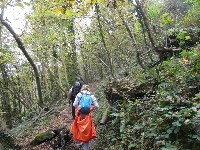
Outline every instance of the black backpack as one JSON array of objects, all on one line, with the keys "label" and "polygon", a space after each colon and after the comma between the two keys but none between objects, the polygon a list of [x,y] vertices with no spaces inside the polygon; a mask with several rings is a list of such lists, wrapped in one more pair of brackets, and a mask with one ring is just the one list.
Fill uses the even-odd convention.
[{"label": "black backpack", "polygon": [[74,86],[72,88],[72,96],[75,98],[78,93],[79,93],[81,89],[81,85],[80,82],[75,82]]}]

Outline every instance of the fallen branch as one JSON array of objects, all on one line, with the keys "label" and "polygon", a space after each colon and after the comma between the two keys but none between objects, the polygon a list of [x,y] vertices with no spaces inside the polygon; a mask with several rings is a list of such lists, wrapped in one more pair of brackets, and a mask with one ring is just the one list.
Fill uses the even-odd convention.
[{"label": "fallen branch", "polygon": [[[37,123],[35,122],[39,120],[38,119],[45,116],[49,114],[55,110],[53,106],[53,108],[49,110],[48,107],[44,107],[37,117],[38,118],[35,118],[33,122],[31,124]],[[58,104],[59,103],[63,100],[61,99],[62,100],[57,101],[55,105],[56,107]],[[48,110],[46,113],[46,109],[48,109]],[[44,112],[45,112],[45,113],[44,114]]]}]

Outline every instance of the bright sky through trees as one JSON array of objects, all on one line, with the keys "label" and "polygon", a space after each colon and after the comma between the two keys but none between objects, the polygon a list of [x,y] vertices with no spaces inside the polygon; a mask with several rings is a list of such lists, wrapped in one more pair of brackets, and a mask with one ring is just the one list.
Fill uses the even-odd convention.
[{"label": "bright sky through trees", "polygon": [[[25,27],[26,26],[25,15],[26,14],[30,12],[30,7],[28,6],[21,7],[19,6],[9,6],[9,5],[5,8],[4,13],[4,19],[9,22],[9,23],[14,30],[17,34],[21,34]],[[28,0],[25,0],[25,2],[28,2]]]}]

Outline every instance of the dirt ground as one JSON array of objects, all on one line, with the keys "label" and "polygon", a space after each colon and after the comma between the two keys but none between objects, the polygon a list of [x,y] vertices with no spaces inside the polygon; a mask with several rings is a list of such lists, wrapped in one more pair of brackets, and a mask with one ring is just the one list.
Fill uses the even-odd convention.
[{"label": "dirt ground", "polygon": [[[73,119],[71,113],[71,106],[67,100],[65,106],[63,106],[63,110],[61,111],[56,115],[54,115],[50,116],[50,121],[47,126],[43,126],[40,128],[36,130],[38,131],[33,131],[33,133],[32,135],[24,136],[20,137],[17,141],[17,144],[20,145],[26,145],[31,142],[38,133],[44,132],[50,129],[56,129],[63,126],[66,126],[67,130],[71,131],[70,130],[71,126],[73,122]],[[50,143],[48,142],[44,142],[46,143],[41,144],[38,146],[31,148],[27,146],[22,147],[21,150],[56,150],[56,149],[51,148]],[[57,148],[57,150],[77,150],[83,149],[81,147],[77,147],[74,143],[73,139],[67,143],[65,147],[61,149],[62,148]],[[93,84],[89,84],[91,92],[94,92],[96,87],[98,83],[99,82],[94,82]],[[92,144],[94,141],[91,142],[91,143]]]}]

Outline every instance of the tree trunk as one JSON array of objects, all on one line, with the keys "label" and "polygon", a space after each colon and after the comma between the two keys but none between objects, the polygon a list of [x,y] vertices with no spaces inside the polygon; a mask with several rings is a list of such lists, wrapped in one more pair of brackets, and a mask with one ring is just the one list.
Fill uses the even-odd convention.
[{"label": "tree trunk", "polygon": [[32,59],[28,53],[25,49],[25,48],[22,42],[18,36],[14,31],[10,25],[1,17],[0,18],[1,22],[9,31],[13,36],[18,45],[18,46],[22,51],[25,56],[32,67],[33,68],[36,81],[38,94],[39,102],[38,100],[38,105],[41,107],[43,107],[44,103],[43,105],[43,101],[41,89],[41,84],[39,75],[38,70]]},{"label": "tree trunk", "polygon": [[[7,77],[8,79],[7,73],[5,67],[7,67],[3,64],[1,64],[0,67],[2,74],[3,81],[1,82],[4,84],[0,84],[1,94],[1,103],[3,115],[2,115],[4,119],[5,120],[8,127],[10,128],[12,127],[11,108],[9,96],[8,91],[7,92],[6,87],[8,87],[8,82]],[[2,25],[0,28],[0,49],[2,49]],[[1,16],[5,15],[4,14],[4,8],[1,8]]]},{"label": "tree trunk", "polygon": [[96,2],[95,7],[95,11],[96,9],[98,23],[99,29],[101,40],[101,41],[103,44],[105,51],[105,52],[107,56],[109,66],[108,70],[109,68],[109,74],[112,75],[110,76],[114,78],[114,72],[111,59],[110,53],[107,47],[103,33],[102,28],[102,26],[100,22],[100,13],[99,6]]},{"label": "tree trunk", "polygon": [[151,31],[149,22],[147,17],[145,13],[144,12],[142,6],[143,8],[142,3],[139,2],[139,0],[135,0],[135,1],[137,5],[137,11],[138,15],[142,17],[144,22],[145,28],[146,26],[148,36],[152,46],[155,51],[156,49],[155,43],[151,32]]},{"label": "tree trunk", "polygon": [[72,71],[72,75],[76,77],[80,75],[80,72],[78,68],[77,56],[76,51],[75,36],[74,23],[74,19],[70,19],[72,20],[68,20],[71,22],[67,29],[71,36],[69,37],[72,38],[69,42],[70,42],[71,48],[71,52],[70,57],[73,63],[72,67],[73,73]]},{"label": "tree trunk", "polygon": [[8,88],[8,75],[5,68],[5,65],[1,65],[0,67],[3,79],[3,84],[0,85],[1,87],[1,94],[2,94],[1,98],[1,102],[3,115],[3,119],[5,120],[6,124],[8,127],[8,128],[12,128],[12,116],[11,111],[12,113],[11,109],[12,110],[10,102],[10,99],[9,92],[5,89]]},{"label": "tree trunk", "polygon": [[140,54],[139,53],[139,49],[140,49],[139,45],[138,45],[134,35],[132,33],[128,25],[125,21],[120,11],[118,12],[121,19],[127,31],[130,38],[131,38],[132,46],[135,47],[136,47],[136,55],[137,61],[142,68],[144,69],[145,68],[139,56]]}]

